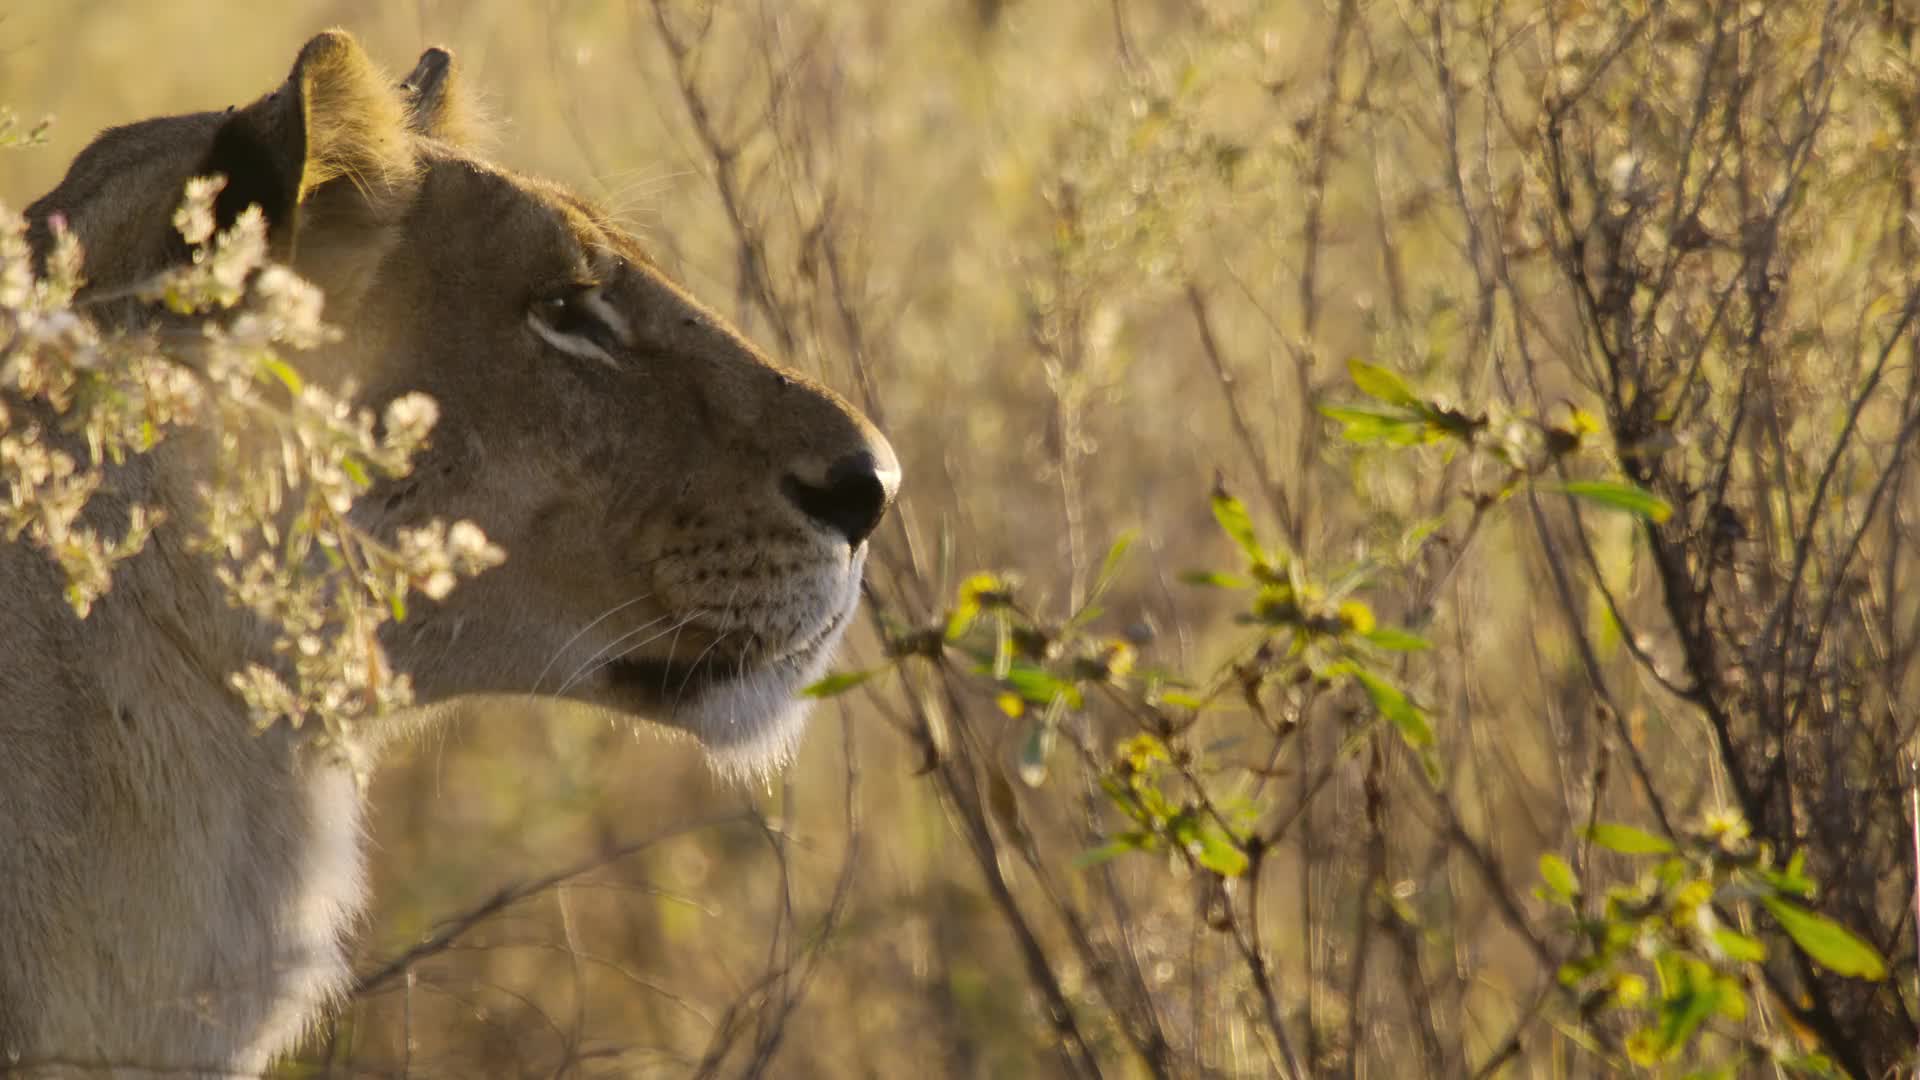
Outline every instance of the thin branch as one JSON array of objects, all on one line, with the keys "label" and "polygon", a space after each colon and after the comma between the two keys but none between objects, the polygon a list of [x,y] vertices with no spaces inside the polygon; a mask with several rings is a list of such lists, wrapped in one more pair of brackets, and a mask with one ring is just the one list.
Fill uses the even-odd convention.
[{"label": "thin branch", "polygon": [[533,880],[501,887],[494,894],[470,908],[446,918],[426,938],[356,978],[348,994],[360,998],[378,991],[407,972],[412,965],[445,951],[469,931],[499,912],[555,887],[673,839],[722,826],[747,822],[747,816],[736,814],[693,822],[664,830],[641,839],[615,845],[564,868]]}]

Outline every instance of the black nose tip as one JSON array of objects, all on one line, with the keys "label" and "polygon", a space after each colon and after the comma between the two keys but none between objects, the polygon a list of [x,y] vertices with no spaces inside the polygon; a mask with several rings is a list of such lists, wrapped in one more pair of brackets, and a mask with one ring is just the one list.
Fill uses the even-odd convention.
[{"label": "black nose tip", "polygon": [[850,545],[856,547],[875,530],[892,500],[898,481],[898,470],[883,470],[871,452],[860,451],[841,458],[828,469],[823,486],[815,486],[790,474],[782,479],[782,492],[800,509],[811,518],[845,537]]}]

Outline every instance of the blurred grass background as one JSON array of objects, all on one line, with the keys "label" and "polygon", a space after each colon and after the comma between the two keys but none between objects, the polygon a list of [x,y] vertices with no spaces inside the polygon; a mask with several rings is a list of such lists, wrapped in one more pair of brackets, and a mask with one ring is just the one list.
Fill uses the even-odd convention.
[{"label": "blurred grass background", "polygon": [[[1175,581],[1180,571],[1232,560],[1206,505],[1217,472],[1278,535],[1272,489],[1290,491],[1293,544],[1330,562],[1397,549],[1408,525],[1438,514],[1471,478],[1459,463],[1384,470],[1369,454],[1338,452],[1312,405],[1345,387],[1344,359],[1370,355],[1473,401],[1492,392],[1489,357],[1469,350],[1474,250],[1449,193],[1448,140],[1470,144],[1532,107],[1519,80],[1548,62],[1527,54],[1493,75],[1484,55],[1456,56],[1477,107],[1451,114],[1430,80],[1424,7],[1296,2],[926,0],[725,4],[682,77],[664,33],[690,33],[692,5],[672,6],[665,27],[645,0],[290,0],[276,3],[28,1],[0,15],[0,99],[28,118],[53,114],[51,146],[7,157],[0,201],[24,206],[100,127],[157,114],[244,104],[278,83],[305,38],[343,25],[397,76],[430,43],[448,46],[492,119],[494,157],[565,182],[614,209],[693,290],[774,352],[841,387],[880,419],[906,468],[902,509],[882,532],[870,576],[902,617],[927,618],[972,568],[1011,570],[1060,610],[1077,601],[1117,535],[1141,534],[1105,604],[1104,622],[1131,632],[1152,662],[1200,672],[1224,659],[1223,602]],[[371,814],[373,906],[358,947],[368,973],[478,906],[483,917],[345,1010],[286,1074],[534,1075],[1027,1076],[1060,1067],[1019,949],[885,689],[823,703],[794,768],[752,790],[716,781],[689,744],[561,706],[496,703],[468,708],[381,771]],[[1376,893],[1362,871],[1360,765],[1339,736],[1303,733],[1298,771],[1261,790],[1264,808],[1303,806],[1292,836],[1267,864],[1270,947],[1287,1019],[1325,1033],[1316,1057],[1352,1074],[1395,1075],[1483,1058],[1536,1003],[1540,974],[1466,870],[1429,851],[1438,827],[1417,799],[1390,812],[1396,871],[1389,892],[1439,931],[1386,948],[1364,986],[1335,981]],[[1562,622],[1538,610],[1544,563],[1528,534],[1495,516],[1422,613],[1443,657],[1417,686],[1436,711],[1464,825],[1485,838],[1522,896],[1538,852],[1558,848],[1586,813],[1591,711]],[[1116,889],[1129,915],[1091,930],[1133,959],[1175,1034],[1180,1075],[1266,1076],[1273,1062],[1230,945],[1208,927],[1206,887],[1146,857],[1041,884],[1003,849],[999,861],[1116,1076],[1136,1072],[1039,891]],[[1054,865],[1064,866],[1101,830],[1080,802],[988,778]],[[689,86],[737,142],[735,196],[784,314],[759,300],[711,150],[686,108]],[[981,696],[958,714],[1011,777],[1024,731]],[[1528,1035],[1516,1074],[1561,1075],[1568,1044],[1550,1027]],[[492,909],[494,893],[658,836],[659,842]],[[1688,731],[1662,742],[1661,776],[1705,778],[1704,750]],[[1519,176],[1513,151],[1489,137],[1484,158],[1461,167],[1492,193]],[[1630,527],[1600,526],[1600,564],[1633,578]],[[1568,303],[1534,278],[1542,333],[1576,336]],[[1412,1008],[1459,1050],[1419,1057]],[[809,226],[827,229],[842,263],[821,267]],[[877,662],[868,626],[846,666]],[[1436,985],[1449,975],[1423,1006],[1394,982]],[[1548,362],[1546,399],[1573,379]],[[1666,735],[1658,710],[1632,721]]]},{"label": "blurred grass background", "polygon": [[[1276,5],[1253,20],[1173,0],[1126,4],[1121,25],[1107,4],[906,0],[888,4],[736,5],[729,44],[702,55],[711,80],[764,78],[764,48],[808,55],[810,107],[833,111],[814,153],[853,191],[848,208],[869,304],[886,346],[867,358],[885,427],[906,466],[904,520],[930,558],[1023,572],[1064,603],[1070,566],[1085,570],[1125,528],[1145,538],[1107,607],[1117,623],[1151,626],[1168,663],[1210,662],[1206,598],[1171,582],[1177,572],[1227,557],[1204,500],[1214,470],[1254,487],[1179,283],[1205,273],[1222,350],[1240,368],[1245,405],[1262,436],[1284,441],[1313,420],[1282,349],[1308,348],[1332,378],[1342,357],[1371,351],[1385,289],[1374,219],[1385,205],[1429,195],[1418,113],[1372,132],[1326,187],[1317,322],[1304,337],[1296,282],[1311,108],[1322,93],[1330,14],[1314,3]],[[741,791],[711,777],[693,746],[559,706],[472,708],[382,770],[371,815],[373,907],[359,950],[369,968],[501,888],[658,830],[750,810],[788,837],[778,848],[753,824],[706,827],[506,909],[419,968],[414,984],[358,1002],[310,1057],[349,1071],[411,1068],[420,1075],[545,1074],[570,1061],[586,1073],[678,1075],[697,1067],[732,1004],[752,998],[772,956],[815,930],[846,856],[847,754],[857,764],[860,847],[851,902],[771,1067],[771,1075],[1008,1076],[1048,1072],[1052,1060],[1021,965],[909,744],[855,699],[820,707],[800,760],[768,789]],[[780,344],[742,294],[735,242],[648,5],[595,2],[74,2],[11,4],[0,22],[0,102],[56,118],[50,147],[9,157],[0,196],[17,207],[47,188],[97,129],[149,115],[243,104],[276,85],[307,35],[345,26],[397,76],[427,44],[447,45],[494,123],[492,154],[510,166],[563,180],[611,207],[699,294],[777,351]],[[1513,569],[1500,536],[1482,540],[1491,580],[1463,572],[1456,595],[1477,610],[1474,650],[1500,659],[1474,668],[1504,695],[1557,662],[1498,579]],[[1158,983],[1208,977],[1212,942],[1187,937],[1197,896],[1169,894],[1152,867],[1131,869],[1145,890],[1142,946]],[[1410,303],[1434,310],[1414,331],[1437,356],[1451,327],[1448,238],[1416,217],[1396,243]],[[1260,1076],[1267,1060],[1232,1012],[1187,1017],[1212,1069]],[[1191,109],[1206,130],[1159,142],[1144,102],[1169,77],[1206,99]],[[1071,371],[1033,339],[1050,325],[1035,298],[1097,321]],[[1071,268],[1054,266],[1057,200],[1086,198],[1095,236]],[[1464,1022],[1495,1026],[1515,1007],[1491,969]],[[1068,457],[1079,472],[1076,537],[1065,526],[1060,469]],[[1543,750],[1516,731],[1497,751],[1531,775]],[[1314,531],[1337,547],[1353,509],[1333,505]],[[852,393],[843,358],[793,355]],[[1280,924],[1300,920],[1298,897],[1273,902]],[[1237,176],[1196,155],[1244,155]],[[1413,88],[1373,90],[1418,108]],[[786,193],[772,180],[758,198],[776,206]],[[1503,947],[1493,926],[1472,949]]]}]

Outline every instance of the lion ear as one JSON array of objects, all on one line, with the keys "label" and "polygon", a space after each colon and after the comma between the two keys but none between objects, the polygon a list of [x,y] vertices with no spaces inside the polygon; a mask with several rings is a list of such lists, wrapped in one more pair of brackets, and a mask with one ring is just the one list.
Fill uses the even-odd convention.
[{"label": "lion ear", "polygon": [[219,128],[198,173],[226,175],[227,185],[216,201],[216,218],[223,229],[248,205],[259,204],[276,233],[293,227],[299,207],[316,188],[345,177],[373,207],[404,201],[415,181],[415,164],[408,142],[408,107],[348,33],[331,29],[311,39],[301,50],[286,83],[254,104],[233,113]]},{"label": "lion ear", "polygon": [[462,91],[453,56],[447,49],[432,47],[423,52],[413,70],[400,85],[407,112],[409,126],[418,134],[460,145],[471,142],[473,134],[472,110]]}]

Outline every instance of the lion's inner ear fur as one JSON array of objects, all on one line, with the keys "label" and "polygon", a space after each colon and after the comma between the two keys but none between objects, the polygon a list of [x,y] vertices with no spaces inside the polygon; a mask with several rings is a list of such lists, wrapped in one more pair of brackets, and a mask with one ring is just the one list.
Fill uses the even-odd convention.
[{"label": "lion's inner ear fur", "polygon": [[228,184],[216,206],[223,228],[248,205],[259,203],[275,230],[294,227],[302,207],[316,192],[338,179],[354,188],[379,218],[410,200],[417,184],[416,163],[408,140],[408,108],[387,77],[374,66],[350,35],[334,29],[316,36],[303,47],[285,84],[255,103],[233,114],[217,133],[201,171],[226,175]]},{"label": "lion's inner ear fur", "polygon": [[232,114],[220,127],[198,174],[223,174],[228,182],[215,203],[217,224],[224,229],[249,205],[258,204],[267,218],[276,249],[327,291],[330,315],[337,320],[351,310],[371,273],[392,243],[392,226],[417,193],[420,178],[410,130],[409,102],[396,84],[373,64],[349,34],[331,29],[311,39],[300,51],[287,82],[262,99]]}]

